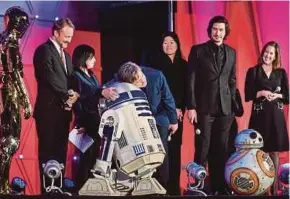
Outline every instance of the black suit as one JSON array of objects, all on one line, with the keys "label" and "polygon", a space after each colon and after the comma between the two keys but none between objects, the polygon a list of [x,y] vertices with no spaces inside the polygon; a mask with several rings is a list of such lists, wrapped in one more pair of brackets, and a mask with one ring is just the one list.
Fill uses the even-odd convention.
[{"label": "black suit", "polygon": [[236,58],[235,54],[235,50],[227,45],[223,44],[223,59],[220,65],[218,67],[215,48],[217,47],[213,42],[209,41],[208,42],[198,45],[193,46],[188,59],[189,73],[189,78],[187,96],[187,109],[195,109],[197,112],[198,127],[201,131],[201,134],[195,136],[195,160],[198,164],[205,165],[207,161],[209,166],[212,191],[220,191],[225,188],[222,182],[224,180],[224,165],[227,158],[227,143],[230,127],[233,120],[233,116],[231,102],[235,95],[236,80],[235,71]]},{"label": "black suit", "polygon": [[61,59],[60,54],[52,42],[49,39],[47,42],[39,46],[36,50],[33,59],[35,70],[35,75],[37,82],[37,97],[34,112],[34,116],[36,123],[39,145],[39,158],[40,168],[42,163],[46,163],[48,160],[53,159],[65,164],[68,135],[69,131],[69,126],[72,116],[71,111],[64,111],[63,104],[68,98],[68,90],[70,87],[70,77],[73,71],[71,59],[65,51],[67,74],[65,70],[64,65]]}]

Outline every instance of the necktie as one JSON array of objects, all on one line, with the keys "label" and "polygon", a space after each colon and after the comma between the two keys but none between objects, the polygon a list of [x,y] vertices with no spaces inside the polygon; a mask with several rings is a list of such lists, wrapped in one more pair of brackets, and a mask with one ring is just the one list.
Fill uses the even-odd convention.
[{"label": "necktie", "polygon": [[65,55],[63,49],[61,48],[60,56],[63,64],[64,66],[65,71],[67,74],[66,62]]},{"label": "necktie", "polygon": [[217,50],[216,56],[217,66],[219,70],[220,70],[222,66],[222,62],[223,58],[222,55],[223,51],[222,53],[222,47],[218,47]]}]

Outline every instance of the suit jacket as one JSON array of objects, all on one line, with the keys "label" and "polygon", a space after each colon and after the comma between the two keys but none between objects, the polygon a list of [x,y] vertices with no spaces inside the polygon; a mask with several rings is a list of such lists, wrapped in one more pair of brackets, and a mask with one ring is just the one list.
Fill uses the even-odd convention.
[{"label": "suit jacket", "polygon": [[236,55],[235,50],[228,45],[224,44],[225,54],[225,62],[222,68],[219,70],[215,62],[214,56],[210,48],[210,41],[199,45],[194,45],[191,49],[188,60],[189,73],[187,89],[187,109],[196,109],[200,113],[205,114],[209,114],[211,110],[214,106],[218,106],[220,101],[221,111],[222,109],[223,114],[228,115],[232,113],[232,104],[231,106],[232,99],[235,99],[236,85]]},{"label": "suit jacket", "polygon": [[[171,92],[168,85],[165,77],[161,71],[152,68],[146,67],[141,67],[142,71],[146,77],[147,81],[147,86],[142,89],[146,94],[152,114],[156,121],[157,125],[167,127],[171,124],[175,124],[178,122],[177,118],[175,102]],[[113,79],[104,85],[108,87],[115,82],[119,80],[116,74]]]},{"label": "suit jacket", "polygon": [[68,53],[64,52],[65,54],[66,64],[68,73],[65,72],[65,69],[59,53],[53,43],[48,39],[45,43],[39,46],[36,50],[33,58],[33,62],[35,71],[35,75],[37,82],[37,95],[34,112],[34,118],[40,118],[42,114],[46,113],[47,114],[53,116],[56,114],[62,113],[71,117],[71,112],[68,111],[64,112],[62,105],[68,98],[68,90],[70,87],[70,78],[72,74],[73,70],[71,59]]},{"label": "suit jacket", "polygon": [[152,113],[155,119],[157,124],[161,126],[168,127],[170,123],[171,124],[175,124],[179,121],[177,120],[176,107],[175,102],[172,94],[170,90],[165,77],[161,71],[152,68],[146,67],[141,67],[143,72],[146,77],[147,81],[147,85],[144,89],[147,96]]},{"label": "suit jacket", "polygon": [[93,125],[95,124],[89,124],[92,120],[93,122],[98,123],[100,118],[99,117],[98,107],[99,99],[101,95],[102,88],[100,87],[97,79],[93,72],[89,71],[91,77],[90,77],[81,70],[80,69],[76,69],[73,74],[72,77],[72,86],[73,90],[79,93],[80,97],[77,101],[73,106],[73,109],[75,117],[75,125],[78,127],[83,127],[88,128],[88,126]]}]

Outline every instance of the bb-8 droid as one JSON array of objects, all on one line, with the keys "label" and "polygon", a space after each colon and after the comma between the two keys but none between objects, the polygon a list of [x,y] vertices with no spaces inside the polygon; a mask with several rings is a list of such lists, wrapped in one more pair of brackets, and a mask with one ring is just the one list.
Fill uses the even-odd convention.
[{"label": "bb-8 droid", "polygon": [[263,152],[260,148],[263,147],[263,139],[261,135],[256,131],[252,129],[246,129],[237,134],[235,141],[235,146],[238,150],[233,154],[231,156],[226,163],[225,168],[225,178],[227,183],[234,193],[238,195],[247,195],[251,196],[260,195],[264,194],[271,186],[273,184],[275,176],[275,169],[274,164],[268,153]]}]

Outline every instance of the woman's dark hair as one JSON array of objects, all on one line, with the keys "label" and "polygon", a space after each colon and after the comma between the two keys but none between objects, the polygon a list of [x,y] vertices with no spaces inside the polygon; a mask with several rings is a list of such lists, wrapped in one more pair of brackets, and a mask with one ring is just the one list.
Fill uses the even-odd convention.
[{"label": "woman's dark hair", "polygon": [[216,16],[212,18],[209,23],[207,29],[208,37],[211,38],[211,33],[212,27],[214,23],[224,23],[225,25],[225,33],[226,31],[224,39],[226,39],[229,34],[230,34],[230,30],[228,20],[223,16]]},{"label": "woman's dark hair", "polygon": [[72,58],[72,62],[74,66],[74,67],[78,68],[82,67],[86,67],[86,61],[90,58],[91,58],[95,55],[95,51],[91,46],[84,44],[77,46],[74,50]]},{"label": "woman's dark hair", "polygon": [[270,46],[274,47],[275,49],[275,60],[273,62],[272,66],[274,70],[280,68],[281,68],[281,52],[280,47],[278,43],[274,41],[269,41],[271,42],[266,43],[263,48],[258,61],[262,66],[263,62],[263,56],[265,52],[267,47]]},{"label": "woman's dark hair", "polygon": [[[177,46],[177,52],[176,50],[175,58],[183,58],[180,46],[180,41],[178,35],[176,33],[168,31],[169,32],[167,32],[162,35],[161,41],[161,45],[162,47],[165,38],[169,36],[170,37],[176,42]],[[162,48],[162,51],[164,54],[163,50]]]}]

